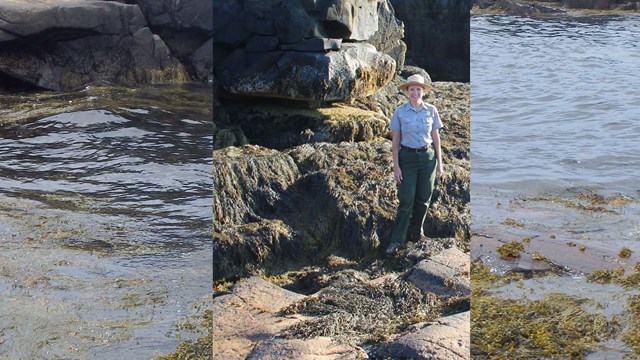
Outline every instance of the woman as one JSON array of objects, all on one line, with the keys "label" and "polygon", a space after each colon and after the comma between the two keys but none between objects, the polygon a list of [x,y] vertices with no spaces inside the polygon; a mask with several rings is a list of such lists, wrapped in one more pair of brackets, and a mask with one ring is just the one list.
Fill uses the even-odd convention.
[{"label": "woman", "polygon": [[409,98],[409,101],[399,106],[394,112],[389,127],[392,131],[392,146],[394,169],[394,176],[397,183],[399,204],[390,244],[386,250],[386,254],[391,254],[406,241],[407,234],[411,240],[416,240],[423,236],[423,226],[430,201],[436,177],[442,176],[443,170],[440,141],[438,130],[443,127],[437,109],[433,105],[423,102],[422,98],[426,92],[433,88],[425,82],[422,76],[416,74],[408,77],[407,82],[399,87]]}]

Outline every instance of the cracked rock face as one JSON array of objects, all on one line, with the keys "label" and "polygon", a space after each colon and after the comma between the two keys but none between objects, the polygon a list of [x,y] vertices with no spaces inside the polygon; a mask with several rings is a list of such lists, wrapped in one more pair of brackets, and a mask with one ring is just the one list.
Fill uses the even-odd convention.
[{"label": "cracked rock face", "polygon": [[213,33],[214,69],[221,89],[227,93],[246,97],[253,96],[303,101],[313,105],[334,101],[347,101],[369,95],[391,81],[399,63],[403,65],[406,48],[400,39],[403,35],[402,24],[393,16],[393,9],[387,0],[357,0],[293,1],[272,0],[268,1],[221,1],[216,11]]},{"label": "cracked rock face", "polygon": [[[185,1],[178,3],[155,3],[154,7],[145,8],[153,22],[148,22],[139,5],[126,4],[113,1],[68,0],[63,2],[50,0],[18,0],[9,2],[0,2],[0,79],[5,84],[22,84],[15,87],[67,91],[71,91],[93,84],[109,84],[127,86],[137,86],[143,84],[180,83],[189,79],[208,80],[213,78],[212,42],[211,37],[213,16],[208,12],[197,12],[196,1]],[[155,12],[157,7],[166,12],[167,19],[159,18]],[[176,35],[164,40],[163,33]]]}]

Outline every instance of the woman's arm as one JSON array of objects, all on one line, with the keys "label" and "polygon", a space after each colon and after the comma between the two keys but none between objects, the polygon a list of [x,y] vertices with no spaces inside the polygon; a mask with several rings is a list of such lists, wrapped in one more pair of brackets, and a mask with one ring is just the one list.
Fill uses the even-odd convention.
[{"label": "woman's arm", "polygon": [[402,179],[402,173],[399,164],[399,153],[401,137],[401,133],[396,131],[392,131],[392,150],[394,169],[394,177],[397,183],[401,183]]},{"label": "woman's arm", "polygon": [[443,168],[441,151],[441,147],[439,134],[438,129],[436,129],[431,131],[431,136],[433,140],[433,146],[434,148],[437,161],[436,168],[436,178],[438,178],[442,176],[443,172]]}]

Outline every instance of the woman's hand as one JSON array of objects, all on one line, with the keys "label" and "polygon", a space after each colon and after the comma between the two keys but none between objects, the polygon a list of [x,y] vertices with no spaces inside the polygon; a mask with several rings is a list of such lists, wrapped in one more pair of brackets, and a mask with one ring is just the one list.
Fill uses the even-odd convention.
[{"label": "woman's hand", "polygon": [[440,178],[443,174],[443,167],[441,162],[438,162],[436,166],[436,178]]},{"label": "woman's hand", "polygon": [[400,184],[402,180],[402,172],[399,166],[394,166],[394,177],[397,183]]}]

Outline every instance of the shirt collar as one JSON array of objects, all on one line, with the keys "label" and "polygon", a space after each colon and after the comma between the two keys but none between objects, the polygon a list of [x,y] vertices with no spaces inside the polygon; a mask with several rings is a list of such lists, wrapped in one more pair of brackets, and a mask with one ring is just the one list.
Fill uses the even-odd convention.
[{"label": "shirt collar", "polygon": [[[415,111],[411,105],[410,101],[407,101],[404,105],[406,111],[407,109],[407,111],[411,110]],[[421,108],[428,110],[427,103],[423,101],[422,102]]]}]

